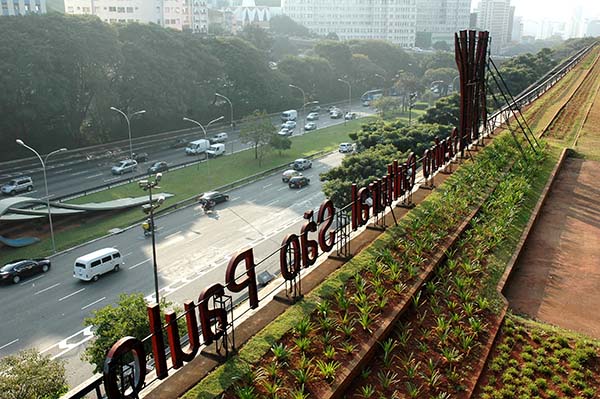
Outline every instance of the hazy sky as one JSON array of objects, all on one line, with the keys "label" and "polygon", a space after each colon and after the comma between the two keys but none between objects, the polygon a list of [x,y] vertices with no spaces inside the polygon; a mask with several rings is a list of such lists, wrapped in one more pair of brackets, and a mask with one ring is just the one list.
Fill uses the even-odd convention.
[{"label": "hazy sky", "polygon": [[[549,19],[566,21],[570,20],[577,6],[581,6],[583,18],[588,18],[595,19],[600,18],[600,0],[511,0],[511,5],[515,6],[516,10],[515,15],[522,16],[526,19],[534,20]],[[479,2],[479,0],[472,0],[472,6],[475,7]]]}]

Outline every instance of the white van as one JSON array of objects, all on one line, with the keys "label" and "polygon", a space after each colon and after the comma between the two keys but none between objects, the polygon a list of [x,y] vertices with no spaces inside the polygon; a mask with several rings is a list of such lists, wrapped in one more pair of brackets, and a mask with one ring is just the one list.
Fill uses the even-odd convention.
[{"label": "white van", "polygon": [[117,272],[124,262],[119,250],[112,248],[104,248],[85,255],[75,259],[73,277],[86,281],[97,281],[100,275],[113,271]]},{"label": "white van", "polygon": [[225,144],[220,143],[218,144],[212,144],[206,152],[206,154],[210,157],[216,157],[225,153]]},{"label": "white van", "polygon": [[285,122],[286,121],[296,121],[297,117],[298,114],[296,110],[287,110],[289,111],[284,111],[281,115],[281,120]]},{"label": "white van", "polygon": [[198,155],[206,152],[206,150],[210,147],[210,143],[209,140],[204,139],[200,139],[200,140],[193,141],[189,143],[185,149],[186,155]]}]

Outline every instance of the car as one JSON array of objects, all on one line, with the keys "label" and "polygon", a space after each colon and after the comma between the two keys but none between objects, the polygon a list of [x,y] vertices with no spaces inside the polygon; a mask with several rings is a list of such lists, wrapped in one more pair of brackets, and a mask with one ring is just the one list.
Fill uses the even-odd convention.
[{"label": "car", "polygon": [[305,125],[305,130],[308,131],[316,130],[317,128],[317,124],[314,122],[310,122]]},{"label": "car", "polygon": [[347,120],[352,120],[357,118],[357,114],[354,112],[348,112],[344,115],[344,119]]},{"label": "car", "polygon": [[310,108],[310,112],[313,113],[318,113],[322,110],[321,109],[320,105],[314,105]]},{"label": "car", "polygon": [[210,142],[213,143],[221,143],[226,142],[228,138],[228,134],[224,132],[220,132],[222,133],[219,133],[210,138]]},{"label": "car", "polygon": [[133,153],[133,158],[136,162],[140,163],[145,162],[148,160],[148,154],[144,152],[140,153]]},{"label": "car", "polygon": [[342,153],[346,153],[353,152],[354,148],[352,143],[350,143],[344,142],[339,145],[339,152]]},{"label": "car", "polygon": [[182,148],[187,146],[188,142],[189,141],[183,138],[179,138],[177,139],[171,143],[170,147],[173,148]]},{"label": "car", "polygon": [[319,118],[319,113],[315,112],[312,112],[307,115],[307,120],[310,121],[318,120]]},{"label": "car", "polygon": [[292,165],[291,163],[292,168],[295,170],[304,170],[308,169],[312,167],[312,163],[309,159],[299,158],[301,159],[296,159]]},{"label": "car", "polygon": [[291,178],[294,177],[298,176],[302,176],[302,173],[298,171],[293,169],[291,169],[284,171],[282,174],[282,182],[287,183],[288,183]]},{"label": "car", "polygon": [[310,179],[304,176],[295,176],[290,179],[288,183],[289,188],[301,188],[308,185],[310,183]]},{"label": "car", "polygon": [[169,167],[166,161],[160,161],[159,162],[155,162],[153,165],[148,168],[148,174],[154,174],[160,172],[168,171]]},{"label": "car", "polygon": [[117,175],[121,175],[125,173],[134,172],[137,168],[137,163],[135,160],[127,159],[128,160],[123,160],[118,163],[119,164],[114,165],[111,169],[112,174]]},{"label": "car", "polygon": [[40,273],[45,273],[50,270],[51,264],[50,260],[43,258],[38,259],[23,259],[15,260],[3,266],[0,270],[0,282],[17,284],[24,278]]},{"label": "car", "polygon": [[290,120],[285,122],[281,125],[281,128],[287,128],[287,129],[292,131],[296,128],[297,124],[295,121]]},{"label": "car", "polygon": [[3,194],[16,195],[17,193],[26,191],[29,192],[33,190],[33,185],[32,178],[27,176],[21,176],[10,180],[7,184],[2,185],[1,190]]},{"label": "car", "polygon": [[330,118],[333,119],[339,119],[343,116],[342,112],[338,110],[335,110],[330,113]]},{"label": "car", "polygon": [[215,202],[216,204],[230,200],[229,199],[229,195],[221,193],[217,191],[212,191],[214,192],[207,192],[202,195],[199,199],[202,200],[211,200]]},{"label": "car", "polygon": [[293,133],[293,131],[289,129],[285,128],[282,128],[278,133],[278,135],[288,137],[286,136],[291,136]]}]

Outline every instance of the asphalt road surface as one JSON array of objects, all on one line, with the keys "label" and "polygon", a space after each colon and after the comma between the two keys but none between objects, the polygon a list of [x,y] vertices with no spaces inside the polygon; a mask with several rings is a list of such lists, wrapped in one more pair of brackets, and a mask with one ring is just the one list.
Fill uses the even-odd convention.
[{"label": "asphalt road surface", "polygon": [[[91,366],[79,360],[85,344],[91,337],[91,330],[83,328],[83,320],[94,310],[116,302],[120,293],[141,292],[151,300],[154,295],[154,286],[150,237],[145,239],[141,227],[137,226],[122,232],[85,245],[52,258],[52,268],[48,273],[26,280],[17,285],[0,287],[2,298],[2,323],[0,329],[0,356],[5,356],[24,348],[35,347],[44,353],[66,360],[70,386],[75,386],[93,375]],[[287,231],[299,234],[303,213],[310,209],[317,209],[324,199],[318,174],[342,163],[343,154],[335,153],[314,161],[313,167],[303,173],[311,179],[311,185],[301,189],[289,189],[278,173],[229,192],[231,201],[217,205],[213,214],[205,215],[198,204],[157,218],[157,249],[160,295],[180,304],[187,299],[196,299],[203,288],[214,282],[224,282],[226,263],[235,252],[250,247],[254,248],[256,263],[278,249]],[[86,283],[72,277],[74,260],[79,256],[104,247],[116,247],[121,251],[125,262],[120,271],[106,274],[96,282]],[[278,257],[274,258],[256,272],[268,270],[275,275],[278,270]]]},{"label": "asphalt road surface", "polygon": [[[51,198],[62,197],[67,195],[107,184],[114,183],[132,176],[131,173],[118,176],[111,174],[111,167],[120,159],[128,158],[128,143],[122,148],[115,148],[119,154],[114,156],[86,160],[79,156],[58,154],[50,158],[47,164],[47,174],[49,190]],[[205,138],[199,127],[172,135],[141,138],[134,141],[134,152],[140,153],[145,152],[149,154],[149,161],[139,164],[138,169],[139,173],[145,172],[155,161],[165,161],[170,165],[174,165],[192,161],[194,158],[185,154],[185,148],[171,148],[171,144],[179,137],[189,141]],[[36,158],[24,165],[17,167],[11,167],[5,163],[0,165],[0,183],[4,183],[14,177],[24,175],[32,177],[34,184],[34,191],[27,193],[20,194],[37,198],[45,197],[45,192],[41,165]],[[239,137],[239,129],[232,132],[230,128],[221,127],[207,131],[208,138],[219,132],[224,131],[229,132],[229,140],[225,143],[226,155],[249,148],[249,146],[240,142]],[[324,108],[317,123],[319,129],[342,123],[344,119],[331,119]],[[375,113],[372,108],[362,107],[358,101],[352,108],[362,116]],[[297,120],[298,125],[294,132],[294,136],[302,133],[301,127],[304,121],[304,116],[300,111]],[[278,127],[282,124],[278,116],[273,118],[273,123]]]}]

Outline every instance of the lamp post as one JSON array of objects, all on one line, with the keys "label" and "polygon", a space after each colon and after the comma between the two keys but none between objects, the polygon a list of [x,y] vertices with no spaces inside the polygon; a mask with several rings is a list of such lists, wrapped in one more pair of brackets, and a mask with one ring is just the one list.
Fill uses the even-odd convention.
[{"label": "lamp post", "polygon": [[110,109],[119,113],[124,117],[127,123],[128,129],[129,144],[130,154],[130,159],[133,159],[132,140],[130,122],[130,118],[136,115],[143,114],[147,111],[146,110],[142,110],[134,112],[129,118],[129,116],[119,109],[115,107],[110,107]]},{"label": "lamp post", "polygon": [[[231,100],[227,97],[221,94],[217,93],[215,93],[215,97],[218,97],[223,99],[229,104],[230,110],[230,123],[231,133],[233,137],[234,127],[234,122],[233,118],[234,118],[233,106]],[[232,155],[234,151],[233,146],[233,140],[232,138],[231,143],[232,147],[231,151]]]},{"label": "lamp post", "polygon": [[53,252],[56,253],[56,248],[53,227],[51,210],[49,202],[49,195],[47,179],[46,170],[46,165],[49,157],[54,154],[61,152],[67,151],[67,148],[61,148],[57,150],[53,151],[46,155],[44,160],[36,150],[24,143],[21,139],[17,139],[16,143],[30,150],[37,156],[40,161],[42,165],[44,180],[46,195],[46,203],[48,211],[49,223],[51,238]]},{"label": "lamp post", "polygon": [[411,119],[412,113],[412,109],[414,105],[414,101],[415,101],[417,97],[417,93],[415,92],[409,94],[409,126],[412,124]]},{"label": "lamp post", "polygon": [[[186,121],[194,123],[202,129],[205,139],[208,140],[207,136],[207,132],[204,126],[199,122],[190,118],[184,117],[183,120]],[[211,124],[212,124],[221,120],[224,119],[224,116],[220,116],[220,117],[210,121],[207,125],[208,128]],[[210,173],[209,164],[209,160],[208,155],[206,155],[207,165],[207,171],[208,175]]]},{"label": "lamp post", "polygon": [[152,243],[153,267],[156,303],[159,304],[159,298],[158,277],[156,255],[155,230],[154,213],[154,209],[157,209],[164,201],[164,197],[159,197],[155,203],[152,196],[152,188],[160,188],[158,185],[162,177],[162,173],[157,173],[154,179],[140,180],[138,183],[140,188],[149,192],[149,204],[141,206],[143,211],[150,216],[150,224]]},{"label": "lamp post", "polygon": [[[352,91],[351,89],[351,85],[349,81],[338,78],[337,80],[340,82],[345,83],[348,87],[349,91],[348,104],[349,108],[348,109],[348,113],[352,112],[351,111],[351,95]],[[346,121],[346,119],[344,116],[344,120]]]},{"label": "lamp post", "polygon": [[375,75],[373,75],[382,79],[384,84],[384,88],[385,88],[387,81],[387,79],[383,76],[381,74],[375,73]]},{"label": "lamp post", "polygon": [[306,124],[306,107],[305,109],[306,103],[306,98],[304,90],[297,86],[292,84],[287,85],[291,88],[293,88],[297,89],[302,93],[303,97],[303,124],[302,128],[303,130]]}]

